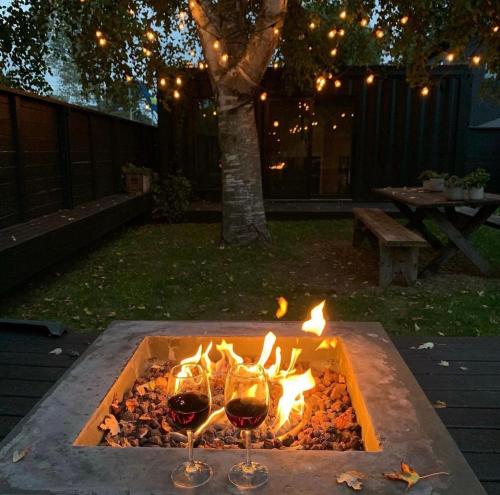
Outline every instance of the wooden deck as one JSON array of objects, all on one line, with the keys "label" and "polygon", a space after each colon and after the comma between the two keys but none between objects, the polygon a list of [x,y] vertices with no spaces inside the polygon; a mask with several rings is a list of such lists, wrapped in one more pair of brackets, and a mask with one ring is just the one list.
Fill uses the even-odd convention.
[{"label": "wooden deck", "polygon": [[80,249],[89,245],[120,226],[151,210],[151,195],[130,196],[125,194],[116,194],[80,205],[70,210],[63,210],[36,218],[26,222],[10,226],[0,230],[0,271],[2,278],[0,293],[6,292],[16,285],[24,281],[36,273],[59,261]]},{"label": "wooden deck", "polygon": [[[468,338],[428,337],[394,337],[394,343],[421,385],[431,402],[444,401],[448,407],[436,410],[487,491],[489,495],[500,495],[500,337]],[[95,338],[96,334],[71,333],[60,337],[49,337],[33,332],[17,332],[0,329],[0,441],[38,401],[63,374]],[[434,349],[418,350],[418,345],[430,341],[434,343]],[[55,348],[62,348],[62,353],[58,355],[48,353]],[[439,366],[440,361],[447,361],[450,366]]]}]

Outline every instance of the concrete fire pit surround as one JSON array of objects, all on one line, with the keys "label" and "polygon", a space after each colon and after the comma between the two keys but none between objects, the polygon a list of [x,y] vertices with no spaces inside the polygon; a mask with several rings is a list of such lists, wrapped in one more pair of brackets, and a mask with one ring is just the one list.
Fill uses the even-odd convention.
[{"label": "concrete fire pit surround", "polygon": [[[253,336],[263,337],[269,329],[279,336],[303,336],[300,322],[214,322],[192,321],[163,322],[145,321],[119,321],[112,324],[88,349],[74,365],[0,445],[0,494],[107,495],[156,495],[187,493],[214,495],[226,493],[240,493],[227,481],[227,472],[233,464],[243,459],[244,451],[196,449],[195,455],[212,466],[215,474],[210,483],[193,492],[175,488],[170,481],[170,469],[187,457],[184,449],[90,447],[73,444],[143,339],[148,336]],[[270,482],[254,493],[271,494],[300,494],[329,495],[355,493],[346,486],[336,484],[335,477],[348,469],[364,472],[362,495],[389,495],[406,493],[405,484],[384,479],[380,473],[399,470],[399,463],[403,458],[422,475],[445,470],[452,475],[424,479],[410,490],[412,495],[486,495],[484,490],[380,324],[351,322],[328,322],[324,337],[339,337],[357,382],[381,449],[375,452],[360,452],[255,450],[254,458],[270,467]],[[13,464],[12,454],[27,447],[29,451],[23,460]]]}]

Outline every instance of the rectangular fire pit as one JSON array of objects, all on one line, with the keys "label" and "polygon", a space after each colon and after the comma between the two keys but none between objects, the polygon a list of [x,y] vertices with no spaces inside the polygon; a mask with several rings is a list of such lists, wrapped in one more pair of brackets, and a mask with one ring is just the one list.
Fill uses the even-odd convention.
[{"label": "rectangular fire pit", "polygon": [[[288,356],[293,346],[303,348],[301,360],[319,368],[327,360],[345,377],[350,399],[361,428],[364,450],[255,450],[254,456],[269,467],[270,483],[258,491],[262,493],[313,494],[343,494],[351,492],[345,485],[337,485],[334,479],[344,471],[355,470],[365,473],[362,493],[390,495],[405,492],[404,484],[383,479],[382,472],[397,471],[402,458],[422,474],[445,471],[451,474],[423,480],[411,490],[415,494],[479,495],[485,492],[381,326],[376,323],[329,323],[321,338],[304,334],[299,322],[116,322],[105,331],[42,401],[0,445],[0,494],[168,494],[181,492],[170,483],[169,471],[187,455],[183,448],[113,448],[102,446],[103,432],[98,427],[116,397],[119,401],[151,363],[151,358],[166,359],[170,355],[180,359],[192,354],[201,343],[205,348],[210,341],[218,342],[223,338],[233,343],[235,351],[244,356],[258,357],[265,334],[270,329],[276,334],[284,356]],[[206,494],[234,493],[235,489],[227,482],[227,472],[232,465],[242,459],[244,452],[238,449],[225,450],[205,448],[196,450],[196,456],[214,467],[214,479],[196,492]],[[12,463],[13,452],[29,449],[23,460]],[[316,350],[325,337],[336,344]]]}]

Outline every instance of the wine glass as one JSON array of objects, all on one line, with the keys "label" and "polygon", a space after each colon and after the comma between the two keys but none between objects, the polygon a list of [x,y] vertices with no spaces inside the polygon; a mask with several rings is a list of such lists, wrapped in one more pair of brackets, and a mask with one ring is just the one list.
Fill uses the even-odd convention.
[{"label": "wine glass", "polygon": [[228,475],[230,482],[240,489],[256,488],[265,484],[269,477],[267,466],[251,461],[251,431],[261,425],[268,414],[269,402],[269,388],[265,372],[262,366],[258,364],[234,364],[230,369],[226,378],[225,391],[225,409],[227,417],[233,426],[244,430],[246,449],[246,461],[235,465],[231,468]]},{"label": "wine glass", "polygon": [[188,442],[188,461],[177,466],[171,473],[171,479],[176,486],[187,488],[193,488],[203,485],[209,481],[213,474],[212,468],[205,463],[193,460],[193,431],[203,424],[208,417],[211,406],[211,394],[207,376],[201,366],[194,364],[176,365],[171,369],[168,384],[167,397],[168,415],[174,426],[178,429],[186,429]]}]

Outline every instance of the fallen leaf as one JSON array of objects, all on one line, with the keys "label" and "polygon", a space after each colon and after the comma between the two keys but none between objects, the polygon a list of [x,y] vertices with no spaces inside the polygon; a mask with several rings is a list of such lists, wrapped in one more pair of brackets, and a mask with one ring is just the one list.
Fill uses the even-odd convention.
[{"label": "fallen leaf", "polygon": [[50,354],[59,355],[62,353],[62,349],[60,348],[56,348],[52,350],[48,353]]},{"label": "fallen leaf", "polygon": [[352,488],[353,490],[358,491],[362,490],[362,484],[361,479],[364,479],[364,474],[358,471],[352,470],[344,472],[338,476],[336,480],[338,484],[346,483],[348,487]]},{"label": "fallen leaf", "polygon": [[433,349],[434,347],[434,343],[432,342],[427,342],[422,344],[416,349],[420,350],[425,349]]},{"label": "fallen leaf", "polygon": [[444,401],[440,400],[436,400],[433,404],[434,408],[439,409],[445,408],[447,407],[447,403]]},{"label": "fallen leaf", "polygon": [[402,481],[407,483],[407,489],[411,488],[414,485],[419,481],[420,477],[418,473],[414,470],[407,464],[401,461],[401,472],[384,473],[384,477],[388,479],[393,480]]},{"label": "fallen leaf", "polygon": [[420,331],[420,327],[415,321],[414,324],[415,331],[418,331],[416,332]]},{"label": "fallen leaf", "polygon": [[401,472],[383,473],[384,477],[391,480],[402,481],[407,483],[407,489],[409,489],[417,483],[420,479],[428,478],[439,475],[450,475],[446,472],[439,472],[433,473],[423,476],[419,475],[416,471],[407,464],[401,461]]},{"label": "fallen leaf", "polygon": [[442,336],[446,336],[444,335],[446,334],[440,331],[438,331],[438,335]]},{"label": "fallen leaf", "polygon": [[449,362],[447,361],[441,360],[438,364],[439,366],[448,367],[449,367]]},{"label": "fallen leaf", "polygon": [[277,298],[277,300],[279,307],[276,312],[276,318],[280,319],[281,318],[287,313],[288,306],[288,302],[287,301],[284,297],[281,296]]},{"label": "fallen leaf", "polygon": [[22,460],[27,454],[29,450],[29,447],[27,447],[20,450],[16,450],[13,452],[12,461],[14,463],[16,463]]},{"label": "fallen leaf", "polygon": [[467,371],[468,369],[468,368],[464,366],[460,366],[460,368],[459,369],[463,371]]},{"label": "fallen leaf", "polygon": [[91,310],[85,307],[84,310],[85,314],[87,315],[91,315],[93,314]]},{"label": "fallen leaf", "polygon": [[107,415],[106,415],[103,422],[99,427],[100,429],[105,430],[109,430],[110,434],[114,436],[120,433],[120,427],[116,418],[113,414],[109,414]]}]

